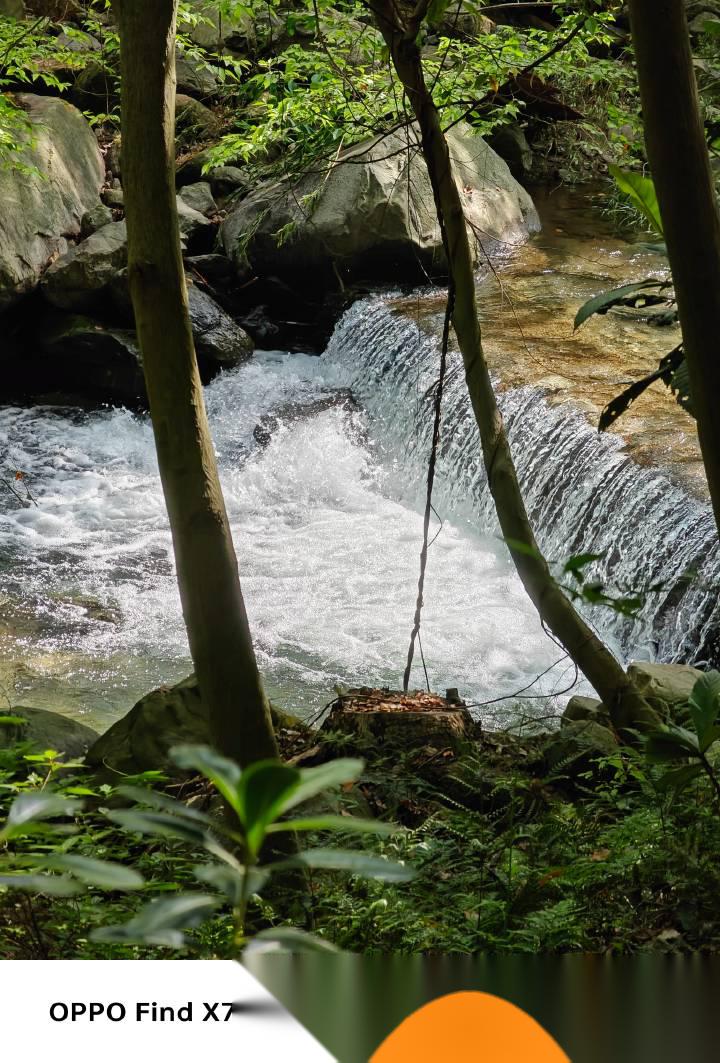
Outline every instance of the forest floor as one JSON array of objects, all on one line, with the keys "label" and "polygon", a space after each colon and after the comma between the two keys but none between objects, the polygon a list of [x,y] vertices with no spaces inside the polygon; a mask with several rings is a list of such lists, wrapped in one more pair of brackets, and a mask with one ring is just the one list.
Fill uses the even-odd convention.
[{"label": "forest floor", "polygon": [[[418,872],[412,882],[397,884],[315,870],[302,903],[282,885],[250,904],[250,931],[295,922],[349,952],[404,952],[564,951],[609,952],[719,950],[720,928],[717,900],[720,884],[720,815],[710,787],[701,780],[679,792],[663,788],[659,771],[637,750],[621,747],[611,755],[578,750],[559,757],[557,741],[547,734],[521,737],[508,731],[486,731],[476,723],[460,741],[401,742],[387,729],[380,735],[339,726],[334,715],[319,732],[297,724],[278,732],[284,759],[306,767],[340,756],[362,756],[366,767],[361,779],[320,804],[320,810],[375,817],[397,824],[398,832],[369,841],[355,834],[312,837],[325,846],[361,847],[409,864]],[[165,839],[152,841],[119,831],[103,816],[103,808],[117,801],[112,788],[80,768],[58,770],[58,762],[27,759],[26,749],[0,752],[0,807],[17,791],[51,778],[55,788],[88,801],[73,851],[135,866],[148,880],[142,899],[195,885],[194,870],[200,857],[190,845]],[[169,951],[90,942],[93,928],[126,920],[139,907],[138,895],[89,892],[67,899],[6,892],[0,896],[0,954],[5,958],[122,958],[175,955]],[[230,915],[220,914],[191,934],[189,957],[233,957],[233,927]],[[206,784],[196,780],[179,783],[150,777],[138,780],[198,807],[213,805]]]}]

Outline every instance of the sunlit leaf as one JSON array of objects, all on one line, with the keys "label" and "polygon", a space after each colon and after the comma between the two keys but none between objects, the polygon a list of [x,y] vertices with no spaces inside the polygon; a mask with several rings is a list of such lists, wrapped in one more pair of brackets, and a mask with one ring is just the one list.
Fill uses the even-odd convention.
[{"label": "sunlit leaf", "polygon": [[664,237],[664,229],[656,192],[653,179],[633,171],[624,171],[612,164],[608,168],[619,190],[627,196],[638,211],[646,217],[651,227],[660,237]]}]

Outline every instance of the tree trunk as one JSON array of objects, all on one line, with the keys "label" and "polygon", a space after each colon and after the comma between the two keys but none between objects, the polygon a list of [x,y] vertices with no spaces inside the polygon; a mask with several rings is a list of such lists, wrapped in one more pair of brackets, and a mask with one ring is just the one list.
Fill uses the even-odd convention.
[{"label": "tree trunk", "polygon": [[[538,547],[525,508],[507,438],[482,347],[475,293],[475,279],[464,213],[437,108],[426,85],[414,24],[409,28],[400,21],[394,0],[368,0],[418,123],[442,233],[454,297],[453,324],[464,363],[469,394],[480,433],[485,467],[499,522],[523,585],[542,619],[594,687],[610,713],[613,724],[620,731],[658,725],[659,718],[633,686],[623,668],[581,617],[556,583]],[[515,549],[514,543],[524,544],[525,549]]]},{"label": "tree trunk", "polygon": [[257,666],[239,580],[238,568],[217,470],[192,337],[177,218],[174,171],[175,22],[177,0],[113,0],[119,13],[121,42],[123,169],[129,257],[128,272],[162,483],[173,540],[178,582],[191,653],[216,748],[243,765],[278,754],[268,707]]},{"label": "tree trunk", "polygon": [[646,147],[659,204],[678,306],[693,404],[716,523],[720,531],[720,359],[717,336],[720,329],[720,223],[700,108],[687,24],[684,0],[630,0],[631,25],[641,94]]}]

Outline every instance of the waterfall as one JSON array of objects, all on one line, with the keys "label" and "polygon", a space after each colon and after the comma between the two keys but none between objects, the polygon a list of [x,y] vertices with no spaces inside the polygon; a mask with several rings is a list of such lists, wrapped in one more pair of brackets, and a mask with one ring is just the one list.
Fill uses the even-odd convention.
[{"label": "waterfall", "polygon": [[[583,552],[602,555],[590,574],[625,596],[643,592],[644,602],[636,616],[625,617],[605,607],[582,607],[593,625],[618,642],[625,657],[718,664],[720,557],[711,506],[687,493],[660,470],[638,464],[627,452],[620,436],[598,433],[579,409],[549,402],[538,387],[499,389],[499,398],[528,511],[545,555],[560,563]],[[392,467],[395,488],[416,506],[422,501],[432,429],[432,391],[439,361],[437,342],[407,316],[394,312],[385,299],[373,298],[355,304],[339,322],[325,356],[370,414],[375,441]],[[450,356],[434,502],[441,517],[467,521],[484,533],[499,533],[482,463],[479,436],[469,404],[459,353]],[[482,587],[477,588],[478,609],[482,609]]]}]

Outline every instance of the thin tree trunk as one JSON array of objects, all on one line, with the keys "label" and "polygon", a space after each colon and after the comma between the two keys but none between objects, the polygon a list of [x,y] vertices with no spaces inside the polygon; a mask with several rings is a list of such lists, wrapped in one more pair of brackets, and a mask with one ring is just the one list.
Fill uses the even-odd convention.
[{"label": "thin tree trunk", "polygon": [[[523,585],[542,619],[594,687],[610,713],[614,726],[621,731],[658,725],[658,717],[634,687],[623,668],[579,614],[556,583],[538,547],[525,508],[507,438],[482,347],[476,301],[473,265],[464,213],[439,115],[425,82],[420,52],[416,40],[420,2],[407,25],[402,22],[394,0],[368,0],[418,123],[444,242],[454,299],[453,324],[464,363],[469,394],[480,433],[485,467],[498,518]],[[512,543],[524,544],[525,549],[516,549]]]},{"label": "thin tree trunk", "polygon": [[269,711],[255,658],[232,539],[219,480],[192,337],[178,227],[174,172],[175,29],[177,0],[114,0],[121,25],[123,172],[129,255],[128,272],[162,483],[172,534],[178,582],[190,648],[216,748],[243,765],[278,754]]},{"label": "thin tree trunk", "polygon": [[646,148],[659,203],[678,305],[693,404],[716,523],[720,531],[720,353],[717,346],[720,327],[720,221],[701,114],[688,30],[684,0],[630,0],[631,24],[642,103]]}]

